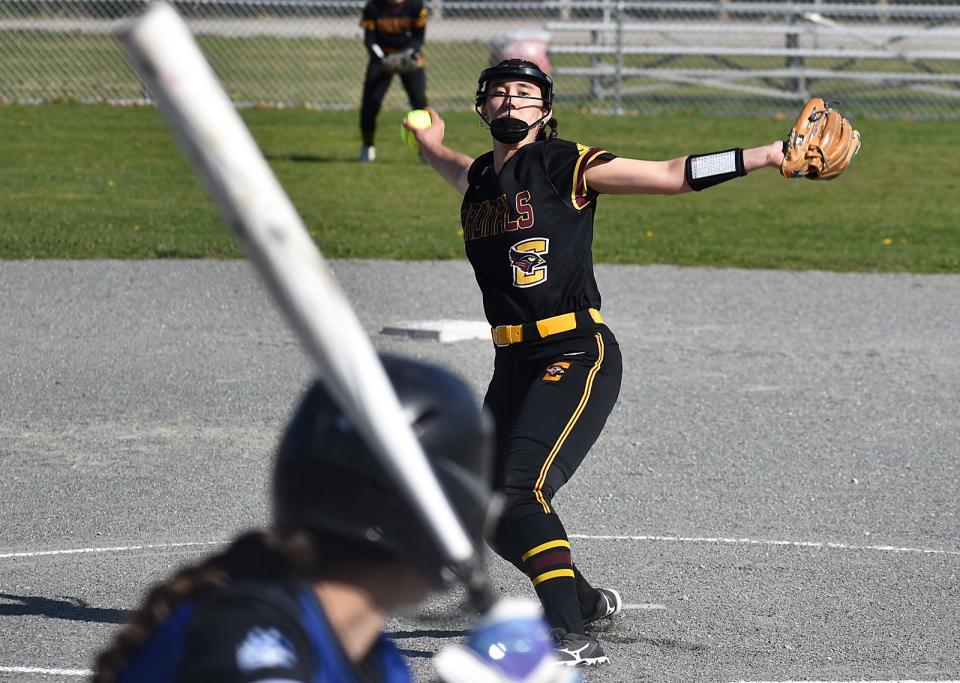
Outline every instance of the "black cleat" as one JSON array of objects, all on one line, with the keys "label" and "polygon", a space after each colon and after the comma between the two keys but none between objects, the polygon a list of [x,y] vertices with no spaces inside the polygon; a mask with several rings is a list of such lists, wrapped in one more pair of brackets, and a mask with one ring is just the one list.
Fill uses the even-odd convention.
[{"label": "black cleat", "polygon": [[604,588],[598,588],[599,596],[591,612],[582,614],[583,622],[585,626],[600,620],[611,618],[622,610],[622,598],[616,590]]},{"label": "black cleat", "polygon": [[598,640],[590,636],[566,632],[562,629],[556,628],[552,630],[555,643],[556,664],[561,666],[580,667],[600,665],[609,662]]}]

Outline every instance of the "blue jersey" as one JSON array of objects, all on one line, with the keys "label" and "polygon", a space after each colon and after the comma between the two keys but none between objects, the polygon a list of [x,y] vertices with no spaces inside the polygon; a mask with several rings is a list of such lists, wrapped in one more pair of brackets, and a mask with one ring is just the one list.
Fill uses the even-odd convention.
[{"label": "blue jersey", "polygon": [[412,683],[411,673],[398,648],[382,634],[363,662],[354,664],[347,659],[313,591],[307,586],[282,586],[261,582],[241,582],[214,590],[195,601],[189,601],[179,606],[173,614],[153,635],[120,675],[120,683],[196,683],[211,681],[226,683],[368,683]]}]

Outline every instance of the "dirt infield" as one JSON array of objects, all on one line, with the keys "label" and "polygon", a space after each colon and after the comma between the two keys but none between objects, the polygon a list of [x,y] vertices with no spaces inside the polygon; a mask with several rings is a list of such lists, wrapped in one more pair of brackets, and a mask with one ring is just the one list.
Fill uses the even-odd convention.
[{"label": "dirt infield", "polygon": [[[619,588],[631,609],[600,634],[612,664],[585,674],[584,681],[960,680],[960,539],[957,399],[960,394],[960,277],[598,266],[604,316],[619,339],[624,357],[624,389],[606,431],[574,480],[558,497],[579,564],[599,584]],[[0,262],[0,521],[0,681],[77,680],[152,580],[212,549],[240,529],[265,522],[270,453],[297,397],[311,377],[310,365],[245,263],[212,261]],[[494,354],[485,340],[442,344],[380,335],[383,326],[402,320],[480,318],[480,302],[466,262],[339,261],[334,268],[378,347],[441,363],[459,372],[481,396]],[[451,595],[434,598],[419,614],[392,620],[388,626],[422,678],[428,678],[430,654],[461,639],[470,623]],[[504,594],[530,595],[529,583],[497,559],[490,561],[494,582]]]}]

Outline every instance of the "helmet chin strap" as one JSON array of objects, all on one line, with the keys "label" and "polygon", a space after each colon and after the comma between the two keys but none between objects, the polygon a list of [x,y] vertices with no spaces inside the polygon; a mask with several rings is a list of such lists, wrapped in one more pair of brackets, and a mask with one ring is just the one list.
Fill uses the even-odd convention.
[{"label": "helmet chin strap", "polygon": [[531,129],[549,118],[551,111],[544,115],[544,116],[530,124],[526,124],[523,120],[511,117],[498,118],[488,123],[492,137],[497,141],[506,144],[515,144],[525,139]]}]

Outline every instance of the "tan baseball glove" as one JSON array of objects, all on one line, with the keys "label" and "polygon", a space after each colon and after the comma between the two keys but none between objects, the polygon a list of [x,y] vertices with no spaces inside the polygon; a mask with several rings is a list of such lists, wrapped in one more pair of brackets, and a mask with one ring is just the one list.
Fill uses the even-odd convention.
[{"label": "tan baseball glove", "polygon": [[843,173],[861,147],[860,133],[852,127],[848,120],[817,96],[807,102],[784,143],[784,158],[780,166],[781,175],[788,178],[805,178],[815,180],[830,180]]},{"label": "tan baseball glove", "polygon": [[410,72],[423,67],[424,63],[423,57],[417,52],[410,48],[404,50],[398,51],[384,57],[383,64],[390,72],[402,74]]}]

